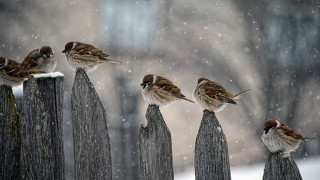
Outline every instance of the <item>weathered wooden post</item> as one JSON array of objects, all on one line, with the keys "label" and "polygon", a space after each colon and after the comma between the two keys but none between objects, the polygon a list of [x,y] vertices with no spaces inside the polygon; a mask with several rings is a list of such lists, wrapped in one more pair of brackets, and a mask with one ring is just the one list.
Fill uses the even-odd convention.
[{"label": "weathered wooden post", "polygon": [[228,151],[228,147],[226,139],[221,127],[215,115],[215,113],[205,110],[203,116],[201,123],[196,140],[195,147],[195,175],[197,180],[231,180],[229,159]]},{"label": "weathered wooden post", "polygon": [[302,178],[299,170],[293,158],[290,156],[286,158],[281,158],[281,154],[282,153],[279,152],[275,153],[270,153],[266,161],[266,162],[264,170],[263,180],[276,180],[274,179],[283,180],[302,180]]},{"label": "weathered wooden post", "polygon": [[146,127],[141,126],[139,133],[140,151],[140,165],[141,179],[146,180],[172,180],[174,177],[173,170],[172,149],[171,134],[164,121],[158,106],[153,105],[149,105],[146,114],[146,116],[148,123]]},{"label": "weathered wooden post", "polygon": [[12,88],[5,85],[1,85],[0,88],[0,163],[0,179],[20,179],[20,162],[21,144],[20,125],[20,121],[16,106],[16,101],[14,96],[12,92]]},{"label": "weathered wooden post", "polygon": [[76,73],[71,97],[72,111],[73,133],[74,143],[75,175],[75,179],[105,179],[109,180],[112,179],[112,172],[111,157],[110,142],[108,132],[105,109],[98,95],[84,70],[78,69]]},{"label": "weathered wooden post", "polygon": [[65,179],[63,140],[62,128],[63,114],[63,75],[60,73],[53,73],[55,74],[37,75],[30,76],[27,81],[24,82],[24,93],[22,102],[21,117],[22,150],[23,166],[22,165],[23,174],[25,179]]}]

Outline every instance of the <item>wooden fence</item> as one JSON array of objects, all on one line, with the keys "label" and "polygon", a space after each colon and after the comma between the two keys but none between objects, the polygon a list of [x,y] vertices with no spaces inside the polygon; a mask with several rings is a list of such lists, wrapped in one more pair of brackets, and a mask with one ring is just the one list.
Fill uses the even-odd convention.
[{"label": "wooden fence", "polygon": [[74,141],[75,173],[76,179],[112,179],[111,155],[110,146],[105,109],[87,75],[83,70],[77,70],[72,92],[71,100],[72,110],[73,134]]},{"label": "wooden fence", "polygon": [[274,179],[283,180],[302,180],[302,178],[299,170],[295,162],[291,156],[287,158],[282,158],[280,153],[270,153],[268,157],[267,158],[264,171],[263,180],[276,180]]},{"label": "wooden fence", "polygon": [[[65,179],[62,125],[63,117],[63,76],[36,78],[32,76],[24,83],[24,93],[20,111],[20,115],[17,109],[15,98],[10,87],[4,85],[0,87],[0,174],[0,179],[50,179],[54,180]],[[75,170],[75,179],[112,179],[111,151],[107,124],[108,118],[103,105],[87,75],[83,70],[77,70],[71,96]],[[140,157],[140,172],[135,172],[142,180],[174,180],[171,134],[157,106],[149,105],[146,113],[147,127],[141,126],[139,133],[139,140],[140,152],[136,155]],[[222,129],[214,113],[204,111],[203,116],[195,144],[195,179],[200,180],[211,180],[216,179],[227,180],[231,179],[227,141]],[[267,180],[276,179],[302,179],[298,168],[292,158],[281,158],[279,153],[271,153],[266,161],[263,179]],[[133,179],[128,177],[121,177],[117,179]],[[115,152],[117,156],[122,155]]]}]

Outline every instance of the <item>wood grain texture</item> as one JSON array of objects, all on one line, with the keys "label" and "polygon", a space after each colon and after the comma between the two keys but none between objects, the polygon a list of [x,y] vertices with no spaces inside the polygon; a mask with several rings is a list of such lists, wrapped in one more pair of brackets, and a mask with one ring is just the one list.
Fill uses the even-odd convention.
[{"label": "wood grain texture", "polygon": [[21,147],[20,120],[19,115],[17,111],[16,102],[14,95],[13,95],[11,87],[5,85],[1,85],[0,88],[0,163],[0,179],[20,179],[20,157]]},{"label": "wood grain texture", "polygon": [[23,174],[25,179],[65,179],[63,139],[63,129],[62,125],[63,119],[63,77],[45,77],[36,79],[32,75],[24,83],[24,92],[21,109],[22,141]]},{"label": "wood grain texture", "polygon": [[111,157],[110,142],[108,132],[106,115],[104,107],[87,75],[83,69],[77,69],[71,96],[72,112],[73,132],[74,144],[75,172],[75,179],[112,179],[112,172]]},{"label": "wood grain texture", "polygon": [[265,167],[264,169],[263,180],[302,180],[302,178],[299,170],[293,158],[290,156],[287,158],[281,158],[281,154],[282,153],[279,152],[275,153],[270,153],[266,161]]},{"label": "wood grain texture", "polygon": [[205,110],[203,116],[201,123],[196,140],[195,147],[195,172],[196,180],[217,180],[215,179],[224,180],[231,180],[229,159],[228,150],[228,146],[226,138],[218,121],[215,115],[215,113],[211,112]]},{"label": "wood grain texture", "polygon": [[146,116],[148,123],[146,127],[141,126],[139,133],[140,151],[140,167],[141,179],[146,180],[170,180],[174,178],[173,170],[172,149],[171,134],[165,122],[164,121],[158,106],[153,105],[149,105],[146,114]]}]

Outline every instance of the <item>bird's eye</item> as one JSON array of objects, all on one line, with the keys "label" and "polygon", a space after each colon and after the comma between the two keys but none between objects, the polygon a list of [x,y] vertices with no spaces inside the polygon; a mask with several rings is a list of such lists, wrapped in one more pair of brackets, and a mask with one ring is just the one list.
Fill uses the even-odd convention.
[{"label": "bird's eye", "polygon": [[152,86],[152,82],[151,82],[146,83],[150,86],[151,84]]}]

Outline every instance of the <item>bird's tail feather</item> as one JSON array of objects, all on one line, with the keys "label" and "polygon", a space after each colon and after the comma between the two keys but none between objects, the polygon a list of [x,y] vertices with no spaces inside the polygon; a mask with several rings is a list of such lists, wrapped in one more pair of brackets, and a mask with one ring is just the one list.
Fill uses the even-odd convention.
[{"label": "bird's tail feather", "polygon": [[121,64],[122,62],[121,61],[109,59],[105,59],[107,62]]},{"label": "bird's tail feather", "polygon": [[29,74],[36,74],[47,73],[45,71],[29,71]]},{"label": "bird's tail feather", "polygon": [[187,98],[183,97],[181,97],[181,99],[194,103],[195,103],[195,102]]},{"label": "bird's tail feather", "polygon": [[302,137],[302,140],[306,142],[307,142],[313,139],[317,139],[313,137]]},{"label": "bird's tail feather", "polygon": [[44,71],[22,71],[19,73],[23,76],[21,77],[27,77],[32,74],[41,74],[46,72]]},{"label": "bird's tail feather", "polygon": [[243,94],[243,93],[251,90],[252,89],[249,89],[245,90],[235,95],[232,99],[239,99],[241,94]]}]

